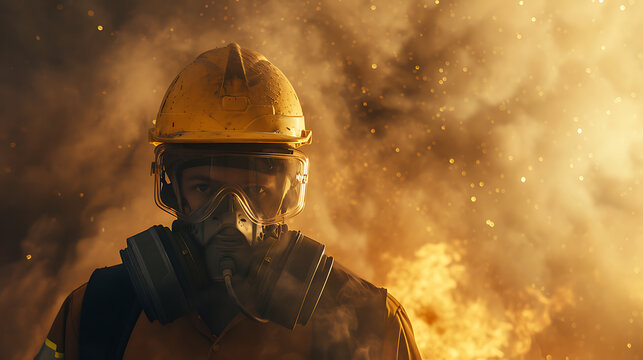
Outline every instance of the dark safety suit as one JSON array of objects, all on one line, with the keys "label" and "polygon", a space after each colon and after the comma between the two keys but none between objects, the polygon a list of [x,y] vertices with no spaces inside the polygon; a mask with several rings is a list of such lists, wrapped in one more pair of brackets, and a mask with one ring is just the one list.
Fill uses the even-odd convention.
[{"label": "dark safety suit", "polygon": [[119,290],[128,281],[121,265],[96,270],[89,282],[72,292],[63,304],[38,355],[35,360],[66,359],[201,359],[318,359],[339,360],[348,359],[390,360],[421,359],[407,315],[401,304],[383,289],[370,284],[336,264],[332,271],[317,308],[307,325],[290,330],[274,323],[258,323],[239,313],[232,319],[218,336],[213,335],[197,313],[193,313],[162,326],[158,321],[150,322],[141,310],[132,291]]}]

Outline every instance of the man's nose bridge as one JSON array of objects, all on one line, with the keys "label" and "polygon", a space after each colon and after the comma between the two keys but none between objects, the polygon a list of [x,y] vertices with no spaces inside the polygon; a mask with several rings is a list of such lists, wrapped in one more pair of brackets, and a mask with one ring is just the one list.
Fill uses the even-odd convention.
[{"label": "man's nose bridge", "polygon": [[226,194],[228,210],[230,212],[235,212],[235,198],[232,194],[228,194],[227,196]]},{"label": "man's nose bridge", "polygon": [[224,210],[220,215],[220,220],[223,225],[236,225],[238,213],[241,209],[239,205],[240,204],[236,204],[237,200],[233,194],[227,194],[222,202],[222,209]]}]

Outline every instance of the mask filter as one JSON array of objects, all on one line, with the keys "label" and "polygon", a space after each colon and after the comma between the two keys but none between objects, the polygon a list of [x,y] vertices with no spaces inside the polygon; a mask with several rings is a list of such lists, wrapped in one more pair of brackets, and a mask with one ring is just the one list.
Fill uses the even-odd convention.
[{"label": "mask filter", "polygon": [[199,293],[209,285],[204,264],[197,248],[194,243],[172,233],[167,227],[155,226],[127,239],[127,248],[119,252],[130,277],[131,282],[147,316],[150,321],[158,320],[162,324],[166,324],[190,312],[198,299]]},{"label": "mask filter", "polygon": [[[225,280],[227,292],[237,303],[241,311],[249,317],[261,321],[272,321],[290,329],[294,328],[296,324],[305,325],[311,317],[323,291],[333,265],[333,258],[325,255],[325,246],[294,231],[283,232],[279,237],[266,237],[262,243],[245,251],[208,258],[219,264],[206,264],[203,249],[185,234],[160,226],[155,226],[127,239],[127,248],[121,251],[121,257],[128,272],[134,288],[146,314],[150,321],[158,320],[162,324],[166,324],[190,312],[203,305],[204,294],[213,281]],[[214,267],[220,269],[221,276],[214,280],[207,272]],[[244,295],[241,299],[235,289]]]}]

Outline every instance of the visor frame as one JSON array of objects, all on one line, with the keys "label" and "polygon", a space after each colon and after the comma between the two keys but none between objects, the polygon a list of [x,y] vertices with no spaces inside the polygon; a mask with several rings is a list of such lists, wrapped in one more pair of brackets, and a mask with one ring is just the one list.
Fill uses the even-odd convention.
[{"label": "visor frame", "polygon": [[[266,226],[280,223],[301,213],[305,205],[305,192],[308,179],[309,161],[307,157],[303,152],[290,148],[267,148],[263,146],[254,151],[243,151],[249,147],[242,145],[233,147],[225,146],[163,144],[155,147],[155,160],[152,165],[152,172],[155,176],[154,183],[154,197],[156,205],[165,212],[181,220],[192,223],[202,222],[212,215],[223,199],[229,195],[233,196],[251,221],[260,226]],[[257,212],[250,204],[251,197],[237,184],[227,184],[219,189],[210,199],[196,210],[187,215],[179,209],[183,207],[177,175],[178,168],[182,171],[188,167],[183,168],[179,166],[181,162],[175,159],[176,163],[167,165],[164,156],[172,151],[177,158],[184,158],[183,162],[192,157],[194,159],[212,157],[239,157],[295,160],[299,162],[298,170],[294,177],[295,181],[300,183],[300,189],[295,207],[285,212],[272,217],[266,217],[258,216]],[[171,206],[164,199],[169,194],[175,198],[178,209]],[[283,193],[281,201],[287,196],[287,192]],[[202,212],[203,207],[208,209]]]}]

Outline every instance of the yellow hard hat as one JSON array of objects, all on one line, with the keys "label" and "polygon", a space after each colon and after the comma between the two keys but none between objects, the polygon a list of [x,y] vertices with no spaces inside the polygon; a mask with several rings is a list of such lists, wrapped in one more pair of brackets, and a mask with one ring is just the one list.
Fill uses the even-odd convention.
[{"label": "yellow hard hat", "polygon": [[292,86],[283,73],[262,55],[254,51],[242,48],[237,43],[230,43],[227,47],[217,48],[203,53],[181,71],[168,88],[156,118],[155,125],[149,132],[149,142],[155,145],[166,143],[264,143],[283,144],[296,148],[311,142],[311,131],[305,129],[304,116],[297,96]]}]

